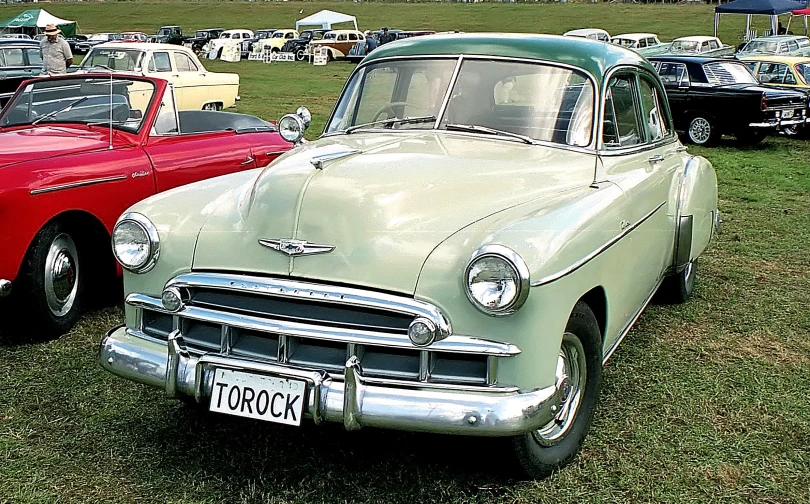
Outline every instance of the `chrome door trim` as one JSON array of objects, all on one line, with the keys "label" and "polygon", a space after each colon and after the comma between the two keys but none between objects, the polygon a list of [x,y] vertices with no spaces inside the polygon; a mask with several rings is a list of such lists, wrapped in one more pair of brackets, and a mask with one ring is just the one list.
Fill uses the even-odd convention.
[{"label": "chrome door trim", "polygon": [[85,180],[77,182],[62,184],[30,190],[30,195],[35,195],[69,189],[98,184],[115,181],[124,180],[128,178],[126,175],[118,175],[114,176],[100,178]]}]

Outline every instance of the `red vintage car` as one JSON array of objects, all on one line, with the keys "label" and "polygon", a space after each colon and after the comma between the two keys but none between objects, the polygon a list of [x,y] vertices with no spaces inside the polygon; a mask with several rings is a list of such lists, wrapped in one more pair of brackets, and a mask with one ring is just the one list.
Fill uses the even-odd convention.
[{"label": "red vintage car", "polygon": [[78,319],[84,298],[105,278],[113,278],[117,271],[110,249],[110,234],[116,220],[126,208],[147,196],[195,181],[263,166],[293,146],[281,138],[275,125],[249,115],[206,111],[176,111],[172,86],[162,79],[104,74],[66,75],[25,81],[0,114],[0,298],[24,317],[26,336],[32,339],[58,336],[71,328]]}]

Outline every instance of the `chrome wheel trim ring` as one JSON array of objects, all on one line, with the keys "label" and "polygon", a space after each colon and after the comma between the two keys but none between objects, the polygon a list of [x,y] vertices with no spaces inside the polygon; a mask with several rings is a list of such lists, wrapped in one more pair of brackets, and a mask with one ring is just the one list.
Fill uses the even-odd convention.
[{"label": "chrome wheel trim ring", "polygon": [[683,272],[684,277],[684,282],[688,290],[691,290],[692,286],[694,283],[694,274],[695,270],[694,265],[694,261],[690,261],[687,265]]},{"label": "chrome wheel trim ring", "polygon": [[704,117],[697,117],[690,122],[689,133],[690,139],[697,144],[703,144],[707,142],[711,135],[711,125]]},{"label": "chrome wheel trim ring", "polygon": [[51,313],[58,318],[65,315],[73,308],[78,290],[79,266],[77,249],[73,240],[68,234],[60,233],[55,237],[50,246],[46,258],[44,274],[44,287],[46,300]]},{"label": "chrome wheel trim ring", "polygon": [[542,446],[553,446],[562,440],[575,422],[587,381],[587,372],[584,348],[579,338],[571,332],[564,333],[557,365],[557,385],[563,388],[563,398],[556,415],[548,424],[532,433],[536,442]]}]

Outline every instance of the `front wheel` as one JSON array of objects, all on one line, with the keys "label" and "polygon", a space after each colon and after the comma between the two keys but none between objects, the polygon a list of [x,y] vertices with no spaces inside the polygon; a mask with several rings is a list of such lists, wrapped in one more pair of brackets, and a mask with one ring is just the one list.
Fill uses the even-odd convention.
[{"label": "front wheel", "polygon": [[706,146],[714,144],[719,139],[720,135],[714,122],[706,116],[695,116],[690,122],[687,132],[687,134],[689,141],[697,145]]},{"label": "front wheel", "polygon": [[562,390],[562,400],[556,415],[548,424],[536,431],[513,438],[513,447],[520,465],[527,475],[535,479],[545,478],[570,463],[579,451],[587,434],[600,393],[602,368],[602,338],[596,318],[586,303],[578,302],[572,312],[562,339],[557,365],[557,384]]},{"label": "front wheel", "polygon": [[80,314],[84,280],[81,265],[81,258],[75,241],[67,228],[58,222],[52,222],[45,226],[36,236],[26,256],[20,278],[20,301],[27,314],[25,324],[29,329],[30,339],[42,340],[55,338],[70,330],[78,320]]}]

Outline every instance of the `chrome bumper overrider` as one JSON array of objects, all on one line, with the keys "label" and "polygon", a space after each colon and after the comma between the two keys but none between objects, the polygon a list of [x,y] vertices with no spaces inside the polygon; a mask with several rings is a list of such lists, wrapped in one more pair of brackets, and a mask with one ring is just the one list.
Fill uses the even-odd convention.
[{"label": "chrome bumper overrider", "polygon": [[12,288],[12,284],[11,281],[4,279],[0,279],[0,298],[8,296],[11,292]]},{"label": "chrome bumper overrider", "polygon": [[282,364],[260,362],[217,355],[192,355],[186,352],[180,333],[173,333],[168,343],[143,337],[121,326],[108,332],[101,341],[99,357],[101,365],[110,372],[120,377],[164,389],[171,398],[180,395],[195,397],[201,404],[210,399],[213,386],[213,369],[225,368],[302,380],[307,382],[305,414],[317,424],[323,421],[342,422],[347,430],[355,430],[364,426],[426,432],[483,436],[507,436],[523,434],[540,428],[552,420],[560,404],[561,391],[558,385],[523,393],[515,391],[477,391],[460,388],[434,389],[417,386],[381,384],[364,376],[355,356],[346,361],[345,377],[332,377],[328,372],[301,369]]}]

